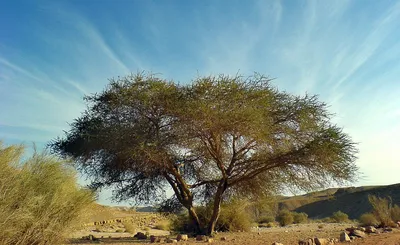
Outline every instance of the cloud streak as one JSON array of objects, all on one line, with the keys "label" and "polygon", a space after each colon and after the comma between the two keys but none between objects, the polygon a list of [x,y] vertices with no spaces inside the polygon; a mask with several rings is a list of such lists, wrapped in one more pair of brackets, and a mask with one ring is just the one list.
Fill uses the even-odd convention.
[{"label": "cloud streak", "polygon": [[[297,94],[311,93],[320,95],[320,99],[329,103],[331,111],[338,115],[333,119],[359,142],[360,152],[359,166],[368,177],[357,184],[389,184],[399,180],[393,172],[400,172],[400,166],[392,154],[398,145],[395,139],[400,138],[400,86],[399,35],[397,31],[400,18],[400,3],[381,2],[377,1],[370,5],[357,1],[261,1],[218,3],[209,4],[205,2],[185,3],[178,6],[162,3],[155,5],[149,2],[110,5],[106,3],[91,5],[44,1],[46,8],[42,7],[40,18],[33,22],[22,19],[28,30],[10,29],[9,34],[18,35],[27,42],[10,42],[0,36],[0,110],[6,113],[0,119],[0,134],[7,142],[32,141],[45,142],[59,135],[68,128],[68,124],[85,109],[81,96],[102,90],[107,83],[107,79],[143,69],[161,73],[166,78],[185,83],[199,75],[227,73],[233,75],[239,72],[248,76],[255,71],[277,78],[274,83],[278,88]],[[390,173],[375,174],[377,161],[383,167],[390,169]]]}]

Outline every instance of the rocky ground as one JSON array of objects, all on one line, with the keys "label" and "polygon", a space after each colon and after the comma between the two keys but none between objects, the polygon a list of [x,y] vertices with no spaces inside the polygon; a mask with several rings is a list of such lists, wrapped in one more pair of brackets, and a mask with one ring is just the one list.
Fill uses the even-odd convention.
[{"label": "rocky ground", "polygon": [[[370,233],[360,234],[364,237],[354,237],[351,241],[339,243],[340,234],[344,232],[350,235],[355,232],[345,228],[350,228],[353,224],[319,224],[315,223],[311,224],[294,225],[286,227],[266,228],[256,228],[251,232],[220,233],[211,240],[212,244],[237,245],[249,244],[254,245],[267,245],[276,242],[285,245],[297,245],[301,239],[305,241],[309,238],[319,238],[323,243],[323,238],[327,241],[334,241],[334,244],[345,244],[343,243],[374,245],[400,245],[400,231],[397,227],[389,231],[378,230],[379,234],[375,233]],[[113,236],[109,239],[107,235],[96,241],[91,241],[79,239],[71,241],[74,243],[85,244],[101,243],[107,245],[114,245],[131,244],[129,245],[150,243],[149,237],[144,240],[139,240],[131,235],[123,237],[120,233],[121,237]],[[175,239],[176,236],[165,233],[155,230],[146,230],[147,234],[156,236],[161,238],[161,244],[167,243],[167,238]],[[196,244],[207,243],[206,239],[202,241],[196,241],[196,238],[189,238],[189,241],[179,241],[178,244],[184,244],[189,245]]]}]

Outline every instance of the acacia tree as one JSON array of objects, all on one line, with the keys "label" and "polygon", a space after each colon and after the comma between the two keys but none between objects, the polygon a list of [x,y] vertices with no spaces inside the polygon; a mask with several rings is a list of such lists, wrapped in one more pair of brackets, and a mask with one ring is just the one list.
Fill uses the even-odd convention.
[{"label": "acacia tree", "polygon": [[[62,137],[50,142],[50,148],[62,156],[71,157],[77,162],[77,166],[93,178],[93,187],[114,186],[114,197],[119,200],[133,199],[139,202],[159,200],[165,196],[165,190],[170,186],[179,202],[186,208],[199,233],[213,234],[220,211],[221,203],[227,198],[233,196],[244,196],[251,197],[276,192],[288,187],[307,190],[323,187],[329,184],[355,180],[357,170],[355,163],[356,148],[350,137],[330,121],[332,115],[328,113],[326,104],[320,102],[316,96],[294,96],[271,87],[270,79],[260,75],[248,77],[211,76],[201,77],[186,85],[181,85],[158,78],[152,75],[138,74],[112,80],[103,92],[85,97],[88,109],[71,124],[71,129]],[[212,218],[205,224],[200,222],[194,204],[203,201],[213,204]]]}]

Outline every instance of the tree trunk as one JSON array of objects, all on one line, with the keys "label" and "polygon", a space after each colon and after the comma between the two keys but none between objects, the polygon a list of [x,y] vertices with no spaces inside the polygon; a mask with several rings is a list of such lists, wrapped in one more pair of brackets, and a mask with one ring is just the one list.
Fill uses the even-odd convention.
[{"label": "tree trunk", "polygon": [[215,227],[220,214],[221,204],[222,200],[222,196],[225,191],[227,187],[227,185],[226,181],[224,181],[219,184],[214,200],[213,212],[207,228],[207,235],[213,235],[215,231]]},{"label": "tree trunk", "polygon": [[204,233],[202,227],[201,223],[197,214],[193,206],[188,206],[190,207],[187,207],[189,213],[189,217],[190,217],[196,230],[196,234],[202,234]]}]

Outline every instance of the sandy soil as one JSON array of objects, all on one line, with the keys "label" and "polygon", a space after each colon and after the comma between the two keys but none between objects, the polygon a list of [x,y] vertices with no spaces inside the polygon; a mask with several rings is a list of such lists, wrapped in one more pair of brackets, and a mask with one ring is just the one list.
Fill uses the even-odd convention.
[{"label": "sandy soil", "polygon": [[371,245],[400,245],[400,230],[394,230],[394,231],[390,233],[376,234],[368,236],[366,239],[360,239],[351,244],[353,244],[362,245],[360,244]]},{"label": "sandy soil", "polygon": [[[254,245],[266,245],[271,244],[274,242],[279,242],[285,245],[297,245],[299,240],[311,237],[328,238],[339,238],[339,234],[346,228],[351,226],[351,224],[323,224],[323,228],[317,227],[321,224],[307,224],[303,225],[294,225],[286,227],[253,229],[252,232],[220,233],[214,238],[213,244],[222,245],[241,245],[245,244]],[[387,233],[369,235],[364,239],[357,239],[350,244],[381,245],[400,245],[400,229],[394,229],[393,232]],[[140,241],[136,240],[131,237],[127,238],[102,239],[101,243],[105,245],[136,245],[149,243],[149,241]],[[197,242],[194,238],[190,238],[188,242],[179,242],[178,244],[192,245],[204,243],[206,242]],[[220,241],[221,237],[226,237],[227,241]],[[89,244],[91,243],[80,241],[79,244]],[[165,241],[162,242],[164,245]]]},{"label": "sandy soil", "polygon": [[[81,238],[84,236],[89,236],[90,234],[96,237],[97,238],[110,238],[108,237],[115,238],[131,238],[135,235],[134,234],[126,232],[102,232],[82,231],[75,231],[77,232],[73,232],[70,236],[70,238]],[[162,236],[166,236],[170,235],[170,232],[156,229],[152,229],[144,230],[137,229],[136,232],[148,233],[149,235]]]}]

